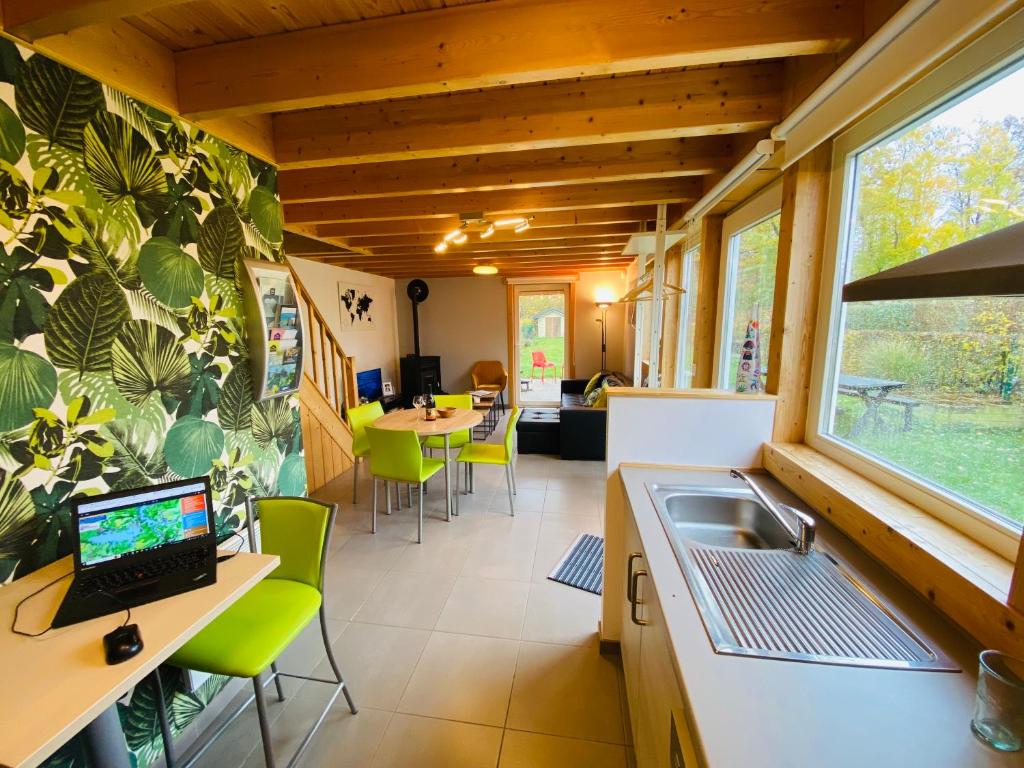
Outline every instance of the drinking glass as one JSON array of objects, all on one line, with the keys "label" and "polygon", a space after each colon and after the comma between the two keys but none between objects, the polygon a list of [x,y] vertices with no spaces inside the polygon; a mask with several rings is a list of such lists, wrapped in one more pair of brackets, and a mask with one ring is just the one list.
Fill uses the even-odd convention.
[{"label": "drinking glass", "polygon": [[971,724],[972,732],[981,740],[999,751],[1014,752],[1024,749],[1024,661],[993,650],[985,650],[980,655],[980,664],[975,711]]},{"label": "drinking glass", "polygon": [[419,409],[423,408],[425,403],[425,398],[421,395],[415,395],[412,400],[412,404],[414,408]]}]

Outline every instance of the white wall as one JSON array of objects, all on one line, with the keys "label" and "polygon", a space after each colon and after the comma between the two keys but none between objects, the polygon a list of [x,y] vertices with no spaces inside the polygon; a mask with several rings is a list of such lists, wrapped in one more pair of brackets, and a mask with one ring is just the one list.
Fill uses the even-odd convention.
[{"label": "white wall", "polygon": [[[508,368],[506,287],[501,276],[476,276],[461,278],[428,278],[429,297],[419,308],[421,354],[441,356],[442,385],[448,393],[467,392],[471,387],[470,371],[475,362],[482,360],[499,360]],[[402,356],[414,352],[411,303],[406,294],[407,279],[395,281],[393,293],[396,299],[399,349]]]},{"label": "white wall", "polygon": [[[357,372],[380,367],[383,379],[393,381],[398,387],[398,341],[395,299],[395,283],[392,279],[300,258],[288,257],[294,270],[313,299],[315,305],[341,344],[345,354],[354,357]],[[349,285],[367,286],[375,291],[374,331],[342,331],[339,292],[340,280]]]},{"label": "white wall", "polygon": [[[601,327],[597,320],[602,316],[594,301],[599,291],[607,291],[617,299],[627,291],[625,271],[580,272],[576,286],[575,351],[576,375],[580,378],[589,377],[600,369],[600,350]],[[624,327],[627,305],[614,304],[607,310],[607,368],[612,371],[623,372],[629,377],[633,373],[627,369],[627,364],[631,366],[632,360],[626,361],[624,357]]]}]

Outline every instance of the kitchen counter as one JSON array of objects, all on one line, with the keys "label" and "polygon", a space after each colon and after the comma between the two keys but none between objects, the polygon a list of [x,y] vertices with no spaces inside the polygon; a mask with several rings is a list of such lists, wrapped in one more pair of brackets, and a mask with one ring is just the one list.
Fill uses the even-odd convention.
[{"label": "kitchen counter", "polygon": [[746,488],[745,484],[720,471],[703,471],[622,464],[620,474],[627,505],[633,512],[646,554],[647,567],[658,594],[675,657],[677,678],[685,701],[691,737],[707,768],[981,768],[1024,765],[1024,755],[1000,753],[977,741],[969,729],[974,700],[979,646],[800,500],[767,475],[757,475],[771,497],[812,514],[817,522],[816,548],[833,556],[935,650],[939,650],[961,667],[960,673],[878,669],[783,661],[716,654],[645,484],[649,483]]}]

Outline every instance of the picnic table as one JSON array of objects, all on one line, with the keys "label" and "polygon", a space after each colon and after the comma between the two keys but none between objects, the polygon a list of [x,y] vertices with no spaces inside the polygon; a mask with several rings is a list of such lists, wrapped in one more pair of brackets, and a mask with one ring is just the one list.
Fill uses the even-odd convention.
[{"label": "picnic table", "polygon": [[858,397],[865,402],[865,411],[853,426],[850,433],[850,438],[858,436],[869,423],[877,430],[883,425],[879,412],[880,406],[885,403],[902,407],[904,411],[903,431],[909,431],[912,425],[913,411],[921,402],[910,398],[891,395],[893,392],[906,386],[905,382],[844,374],[840,374],[838,381],[838,392]]}]

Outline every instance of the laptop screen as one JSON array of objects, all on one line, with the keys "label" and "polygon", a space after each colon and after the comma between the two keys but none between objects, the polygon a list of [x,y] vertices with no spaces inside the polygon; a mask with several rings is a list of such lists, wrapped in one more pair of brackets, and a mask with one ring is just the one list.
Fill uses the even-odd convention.
[{"label": "laptop screen", "polygon": [[140,489],[136,492],[79,501],[76,518],[81,566],[86,567],[210,534],[207,486],[204,478],[179,482],[162,487]]}]

